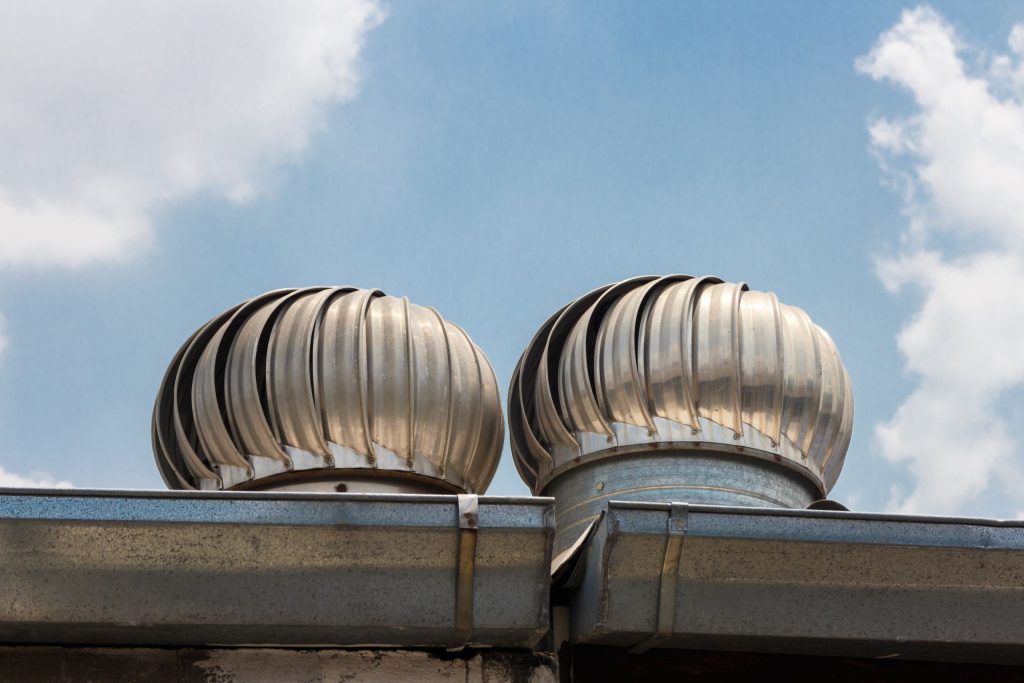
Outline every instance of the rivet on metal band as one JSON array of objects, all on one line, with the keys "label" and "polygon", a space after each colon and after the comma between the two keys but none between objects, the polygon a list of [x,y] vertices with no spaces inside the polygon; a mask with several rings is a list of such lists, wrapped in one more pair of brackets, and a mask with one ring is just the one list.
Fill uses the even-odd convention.
[{"label": "rivet on metal band", "polygon": [[660,580],[659,597],[657,609],[657,626],[654,634],[633,647],[629,652],[638,654],[657,646],[671,635],[674,627],[677,585],[683,541],[687,530],[688,514],[688,505],[683,503],[671,503],[668,524],[665,550]]},{"label": "rivet on metal band", "polygon": [[469,640],[473,627],[475,558],[476,553],[479,503],[477,494],[459,494],[458,499],[458,554],[455,597],[455,627],[447,647],[448,651],[460,651],[465,647]]}]

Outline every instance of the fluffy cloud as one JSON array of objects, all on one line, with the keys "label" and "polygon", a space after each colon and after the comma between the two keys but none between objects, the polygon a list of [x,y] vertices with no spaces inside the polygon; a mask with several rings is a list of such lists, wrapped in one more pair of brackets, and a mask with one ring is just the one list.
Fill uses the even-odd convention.
[{"label": "fluffy cloud", "polygon": [[375,0],[246,1],[201,2],[197,0],[145,2],[90,0],[69,3],[46,0],[15,0],[0,4],[0,220],[0,266],[35,265],[75,266],[128,257],[151,241],[153,210],[166,203],[201,192],[242,202],[262,191],[280,166],[294,160],[322,122],[326,106],[354,97],[358,85],[357,60],[365,35],[383,16]]},{"label": "fluffy cloud", "polygon": [[[221,0],[217,2],[186,0],[134,2],[127,0],[9,0],[0,7],[0,267],[74,267],[129,258],[154,240],[153,215],[159,207],[198,193],[242,202],[262,192],[282,165],[295,161],[323,121],[326,107],[353,98],[358,88],[358,58],[365,36],[384,16],[375,0]],[[0,469],[0,486],[71,486],[45,475],[20,476]],[[0,327],[0,352],[6,340]]]},{"label": "fluffy cloud", "polygon": [[903,119],[880,119],[870,126],[871,143],[888,181],[902,192],[908,224],[895,255],[878,260],[879,277],[892,292],[912,287],[923,297],[921,307],[899,334],[898,346],[917,385],[889,422],[878,426],[876,436],[883,456],[908,468],[914,482],[910,491],[893,490],[892,508],[905,512],[969,513],[983,495],[1000,492],[1019,505],[1024,499],[1019,443],[1009,420],[1024,380],[1024,245],[1024,24],[1011,29],[1008,54],[988,56],[967,46],[950,24],[929,7],[904,12],[897,25],[882,35],[872,50],[855,64],[862,73],[910,92],[915,102],[914,114]]},{"label": "fluffy cloud", "polygon": [[71,488],[72,484],[67,481],[59,481],[54,479],[46,473],[33,472],[27,477],[18,475],[7,471],[0,467],[0,487],[25,488]]}]

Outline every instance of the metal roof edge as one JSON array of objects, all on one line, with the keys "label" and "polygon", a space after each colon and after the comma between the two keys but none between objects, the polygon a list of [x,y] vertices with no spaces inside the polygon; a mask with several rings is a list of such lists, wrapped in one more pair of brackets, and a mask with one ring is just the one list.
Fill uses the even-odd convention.
[{"label": "metal roof edge", "polygon": [[1024,664],[1024,529],[1022,522],[829,511],[802,511],[613,501],[584,552],[586,565],[580,586],[570,598],[572,643],[638,648],[654,647],[766,651],[797,654],[903,657],[936,660]]},{"label": "metal roof edge", "polygon": [[0,642],[178,646],[222,645],[448,647],[471,645],[533,649],[549,629],[550,559],[554,528],[552,499],[452,495],[148,492],[1,489],[0,500],[0,594]]}]

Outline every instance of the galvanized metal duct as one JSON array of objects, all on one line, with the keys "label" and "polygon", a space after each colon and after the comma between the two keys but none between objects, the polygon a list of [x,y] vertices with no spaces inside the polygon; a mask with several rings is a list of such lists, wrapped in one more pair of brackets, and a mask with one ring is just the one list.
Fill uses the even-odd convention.
[{"label": "galvanized metal duct", "polygon": [[542,326],[520,358],[509,389],[509,415],[512,452],[521,475],[535,493],[545,492],[558,500],[559,533],[555,552],[560,552],[578,536],[607,499],[667,500],[777,507],[802,507],[823,496],[837,480],[853,430],[853,398],[849,379],[832,339],[800,309],[780,303],[774,295],[709,277],[639,277],[597,289],[568,304]]},{"label": "galvanized metal duct", "polygon": [[153,418],[153,447],[160,470],[170,489],[287,488],[392,492],[483,492],[493,476],[500,456],[504,428],[496,379],[490,363],[461,328],[445,320],[434,310],[377,291],[346,287],[314,287],[267,292],[223,312],[194,333],[173,358],[156,399]]}]

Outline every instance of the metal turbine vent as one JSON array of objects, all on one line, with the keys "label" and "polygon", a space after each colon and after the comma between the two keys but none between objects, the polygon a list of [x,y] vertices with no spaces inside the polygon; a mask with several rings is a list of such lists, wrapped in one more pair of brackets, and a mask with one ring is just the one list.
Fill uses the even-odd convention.
[{"label": "metal turbine vent", "polygon": [[841,470],[852,431],[853,401],[849,379],[831,338],[799,308],[781,304],[773,293],[749,291],[745,284],[725,283],[715,277],[640,277],[600,288],[567,305],[542,326],[519,360],[511,382],[508,410],[512,453],[521,476],[536,494],[555,495],[558,514],[557,552],[580,533],[609,498],[780,507],[805,507],[832,488]]},{"label": "metal turbine vent", "polygon": [[153,447],[162,476],[171,489],[273,489],[483,493],[493,476],[501,451],[504,428],[496,379],[488,360],[461,328],[441,318],[435,310],[374,291],[341,286],[278,290],[260,295],[223,312],[194,333],[176,354],[165,375],[153,412]]}]

